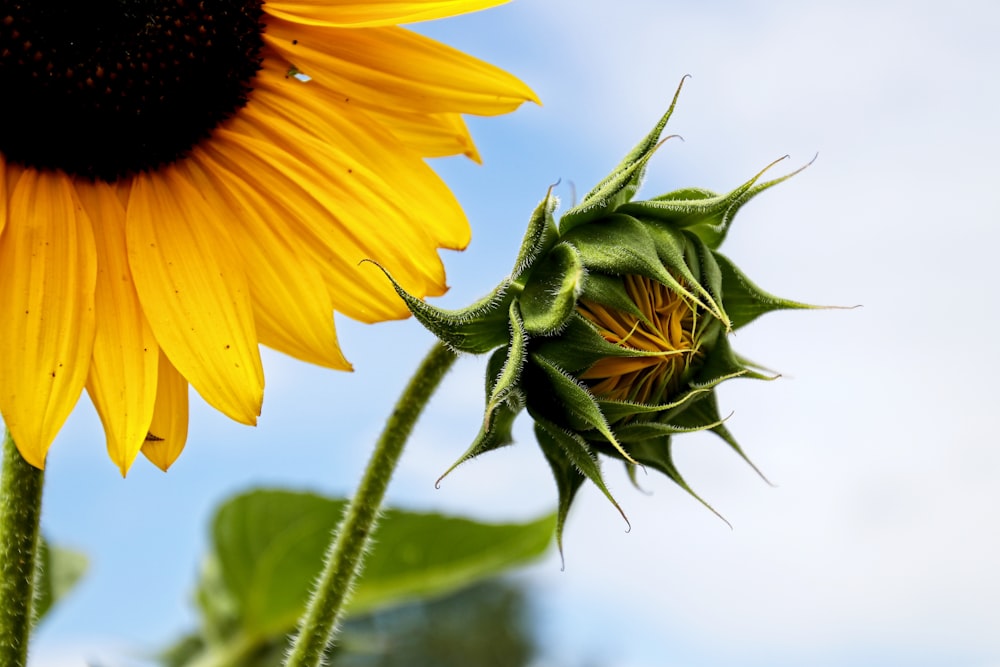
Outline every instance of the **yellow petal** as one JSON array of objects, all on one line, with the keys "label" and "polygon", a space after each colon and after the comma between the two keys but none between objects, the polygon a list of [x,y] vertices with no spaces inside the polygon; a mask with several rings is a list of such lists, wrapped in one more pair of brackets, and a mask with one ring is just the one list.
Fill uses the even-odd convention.
[{"label": "yellow petal", "polygon": [[126,235],[129,263],[141,303],[159,345],[175,367],[209,404],[238,422],[255,424],[263,399],[263,377],[247,281],[240,257],[226,228],[234,217],[214,191],[214,184],[193,171],[190,161],[181,161],[157,171],[136,175],[128,206]]},{"label": "yellow petal", "polygon": [[188,399],[188,383],[161,351],[158,363],[158,378],[154,413],[149,429],[149,439],[144,442],[141,451],[148,460],[165,472],[173,463],[184,449],[188,431],[189,404]]},{"label": "yellow petal", "polygon": [[357,29],[314,28],[272,19],[264,35],[265,42],[279,52],[283,58],[322,85],[346,97],[376,107],[428,113],[450,112],[495,115],[512,111],[525,101],[539,101],[533,91],[517,78],[494,66],[436,41],[401,28],[393,27]]},{"label": "yellow petal", "polygon": [[86,387],[104,427],[109,455],[125,475],[144,443],[152,417],[155,398],[159,349],[139,302],[128,265],[125,237],[125,210],[114,188],[98,180],[92,183],[77,182],[77,192],[90,219],[98,222],[93,228],[98,264],[95,300],[96,330],[92,361]]},{"label": "yellow petal", "polygon": [[422,156],[431,158],[458,155],[465,155],[477,163],[482,162],[464,120],[460,114],[454,113],[426,114],[399,112],[366,108],[365,112],[374,120],[386,128],[398,139],[409,148]]},{"label": "yellow petal", "polygon": [[[311,127],[310,105],[293,100],[298,123],[262,102],[266,90],[260,88],[242,115],[214,133],[213,141],[202,147],[212,160],[251,186],[247,194],[267,220],[280,221],[285,237],[297,239],[303,256],[311,258],[332,291],[334,308],[360,321],[376,321],[407,316],[407,311],[389,284],[375,267],[358,263],[370,258],[386,266],[410,292],[423,295],[440,293],[444,288],[444,271],[435,248],[446,243],[468,241],[468,226],[452,195],[422,161],[389,136],[388,144],[369,134],[369,129],[340,118],[338,128],[325,121]],[[279,143],[264,135],[270,132],[283,139]],[[313,135],[313,131],[325,133],[324,141]],[[423,187],[420,200],[414,190]],[[326,113],[328,117],[339,118],[339,113]],[[384,138],[388,133],[375,127]]]},{"label": "yellow petal", "polygon": [[[253,104],[249,105],[239,119],[240,127],[253,126],[301,160],[311,159],[317,167],[335,175],[357,194],[377,193],[380,206],[391,207],[397,217],[402,217],[401,230],[390,231],[390,240],[399,245],[407,241],[397,235],[401,232],[416,234],[434,247],[462,249],[469,243],[471,231],[455,195],[419,154],[404,147],[389,129],[372,119],[370,115],[326,88],[287,78],[276,62],[268,60],[259,74]],[[379,225],[373,225],[371,216],[375,211],[370,202],[364,235],[377,234],[386,226],[400,221],[381,218]]]},{"label": "yellow petal", "polygon": [[[364,321],[376,321],[401,317],[406,314],[398,302],[392,301],[382,281],[377,280],[373,272],[362,271],[356,263],[365,257],[355,239],[345,233],[341,234],[342,224],[337,214],[326,209],[304,189],[298,179],[296,169],[304,174],[310,170],[269,142],[218,128],[211,143],[202,147],[212,160],[229,171],[237,182],[242,181],[250,185],[241,192],[250,206],[258,208],[266,219],[287,228],[289,236],[298,239],[300,254],[320,270],[326,284],[339,283],[333,306],[350,317]],[[289,171],[282,170],[283,160],[289,167]]]},{"label": "yellow petal", "polygon": [[262,6],[266,13],[302,23],[332,27],[364,27],[392,25],[437,19],[480,10],[505,3],[509,0],[421,0],[415,1],[381,0],[269,0]]},{"label": "yellow petal", "polygon": [[[201,164],[204,172],[212,175],[221,184],[220,190],[227,198],[230,209],[239,213],[232,222],[240,225],[238,249],[246,266],[254,268],[247,274],[252,296],[257,333],[262,343],[304,361],[340,370],[350,370],[350,365],[340,352],[333,321],[333,306],[320,271],[301,249],[296,239],[287,237],[288,228],[271,216],[272,207],[261,201],[253,187],[231,173],[202,150],[196,148],[192,158]],[[275,230],[274,219],[279,222]]]},{"label": "yellow petal", "polygon": [[26,461],[42,469],[50,444],[78,400],[88,373],[94,337],[94,289],[97,269],[92,229],[68,178],[60,172],[22,171],[5,202],[9,219],[0,239],[0,266],[4,272],[0,284],[0,413]]}]

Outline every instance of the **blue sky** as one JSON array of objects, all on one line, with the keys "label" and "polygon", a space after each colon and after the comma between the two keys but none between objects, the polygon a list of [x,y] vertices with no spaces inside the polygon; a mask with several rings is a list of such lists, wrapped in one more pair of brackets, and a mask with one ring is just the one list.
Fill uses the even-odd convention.
[{"label": "blue sky", "polygon": [[[595,489],[584,490],[566,528],[566,571],[554,556],[522,574],[537,593],[551,655],[581,664],[591,654],[614,667],[661,667],[883,665],[994,667],[1000,664],[1000,536],[1000,457],[992,410],[997,391],[995,252],[1000,234],[993,194],[998,186],[1000,11],[992,2],[750,2],[676,3],[657,0],[520,0],[496,10],[421,26],[421,30],[516,73],[533,86],[545,103],[507,117],[469,120],[485,165],[454,159],[434,163],[467,209],[475,235],[467,252],[445,254],[452,291],[438,302],[459,307],[485,292],[508,272],[528,215],[552,182],[566,201],[604,175],[661,114],[682,75],[691,74],[670,127],[686,141],[668,143],[653,160],[644,192],[649,195],[691,184],[726,191],[785,153],[779,172],[820,157],[808,170],[741,210],[725,250],[760,286],[793,299],[862,309],[775,314],[740,332],[733,344],[742,354],[784,373],[773,383],[733,382],[719,393],[729,427],[776,486],[771,488],[710,435],[678,438],[675,455],[689,482],[735,526],[732,530],[664,480],[651,476],[643,482],[652,495],[636,493],[614,465],[608,479],[633,524],[631,532]],[[138,464],[125,481],[106,457],[98,419],[82,402],[49,456],[44,528],[52,540],[82,549],[92,556],[91,575],[41,629],[35,665],[83,665],[83,659],[112,654],[119,663],[180,633],[194,618],[187,598],[205,545],[207,518],[218,500],[253,485],[268,484],[348,494],[394,397],[432,339],[411,321],[367,326],[340,320],[340,339],[357,372],[338,375],[267,353],[265,411],[256,430],[233,424],[194,399],[189,448],[168,475]],[[526,423],[519,426],[519,444],[460,468],[436,491],[432,482],[466,447],[481,418],[482,359],[462,359],[421,422],[389,494],[395,504],[516,520],[549,510],[555,489]]]}]

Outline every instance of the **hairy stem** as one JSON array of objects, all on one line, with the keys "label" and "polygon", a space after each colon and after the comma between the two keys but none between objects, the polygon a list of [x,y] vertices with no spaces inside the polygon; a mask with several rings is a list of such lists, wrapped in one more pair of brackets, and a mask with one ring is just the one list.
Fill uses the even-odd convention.
[{"label": "hairy stem", "polygon": [[328,549],[323,570],[305,613],[300,620],[298,633],[284,663],[285,667],[314,667],[321,665],[326,648],[334,639],[354,582],[361,570],[365,553],[375,528],[386,489],[414,425],[432,395],[456,359],[455,355],[441,343],[436,343],[421,364],[403,392],[385,426],[355,494],[349,505]]},{"label": "hairy stem", "polygon": [[44,472],[25,462],[8,432],[4,432],[2,471],[0,475],[0,665],[7,667],[26,667],[29,636],[32,627],[39,542],[39,530]]}]

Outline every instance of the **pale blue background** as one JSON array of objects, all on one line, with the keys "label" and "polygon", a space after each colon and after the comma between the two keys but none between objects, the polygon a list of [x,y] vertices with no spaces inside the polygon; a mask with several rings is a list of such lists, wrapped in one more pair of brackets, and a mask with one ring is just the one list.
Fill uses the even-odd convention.
[{"label": "pale blue background", "polygon": [[[630,667],[1000,666],[1000,451],[995,433],[998,231],[1000,10],[994,2],[666,2],[659,0],[520,0],[496,10],[423,26],[419,29],[515,72],[534,87],[545,103],[503,118],[470,120],[486,165],[451,159],[435,163],[465,205],[475,232],[469,251],[445,255],[452,292],[439,303],[457,307],[484,293],[508,271],[528,215],[550,183],[576,183],[581,192],[603,176],[661,114],[682,74],[692,74],[670,127],[687,141],[668,143],[653,161],[645,194],[691,185],[728,190],[780,155],[791,155],[778,172],[820,157],[805,173],[754,201],[740,215],[725,250],[762,286],[791,298],[863,309],[773,315],[736,336],[737,350],[786,374],[774,383],[734,382],[721,390],[722,411],[735,411],[728,425],[778,488],[769,487],[711,435],[679,438],[676,458],[692,485],[733,523],[733,531],[661,478],[642,480],[653,496],[636,493],[616,466],[607,466],[611,485],[632,521],[632,533],[593,487],[582,492],[566,531],[566,572],[554,555],[523,575],[537,595],[539,629],[552,662]],[[383,417],[431,339],[411,321],[368,327],[341,320],[339,335],[358,372],[338,375],[266,353],[267,390],[263,416],[256,430],[235,425],[194,399],[189,448],[167,476],[140,462],[125,481],[105,456],[102,432],[90,406],[81,404],[49,455],[44,528],[53,540],[88,551],[93,565],[87,580],[42,627],[34,665],[76,665],[103,657],[118,666],[187,628],[194,617],[187,597],[205,547],[207,517],[218,500],[254,484],[286,485],[342,494],[351,491]],[[556,499],[549,473],[523,422],[518,445],[462,467],[436,491],[432,481],[464,450],[480,419],[482,359],[465,359],[455,370],[422,421],[389,494],[393,503],[501,519],[523,519],[548,510]]]}]

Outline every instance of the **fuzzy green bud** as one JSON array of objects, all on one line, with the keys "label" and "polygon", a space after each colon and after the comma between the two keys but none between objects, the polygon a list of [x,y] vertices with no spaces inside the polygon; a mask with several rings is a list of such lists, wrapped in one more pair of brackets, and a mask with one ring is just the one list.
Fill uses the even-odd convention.
[{"label": "fuzzy green bud", "polygon": [[719,249],[739,208],[754,196],[799,172],[763,182],[765,169],[727,194],[689,187],[643,201],[633,201],[649,159],[657,149],[680,92],[680,86],[669,109],[654,128],[603,181],[555,222],[556,198],[549,192],[533,213],[513,271],[493,292],[468,308],[456,311],[438,309],[396,288],[416,318],[457,352],[490,353],[486,377],[486,410],[479,434],[457,464],[512,442],[511,428],[516,416],[525,409],[534,421],[537,439],[554,472],[560,496],[559,536],[574,495],[585,479],[590,479],[618,507],[605,484],[599,465],[600,453],[623,461],[632,473],[640,466],[662,472],[697,498],[675,467],[671,453],[672,435],[710,429],[746,459],[720,417],[714,387],[736,377],[771,379],[762,370],[737,355],[729,345],[729,334],[771,310],[813,307],[779,298],[756,287]]}]

